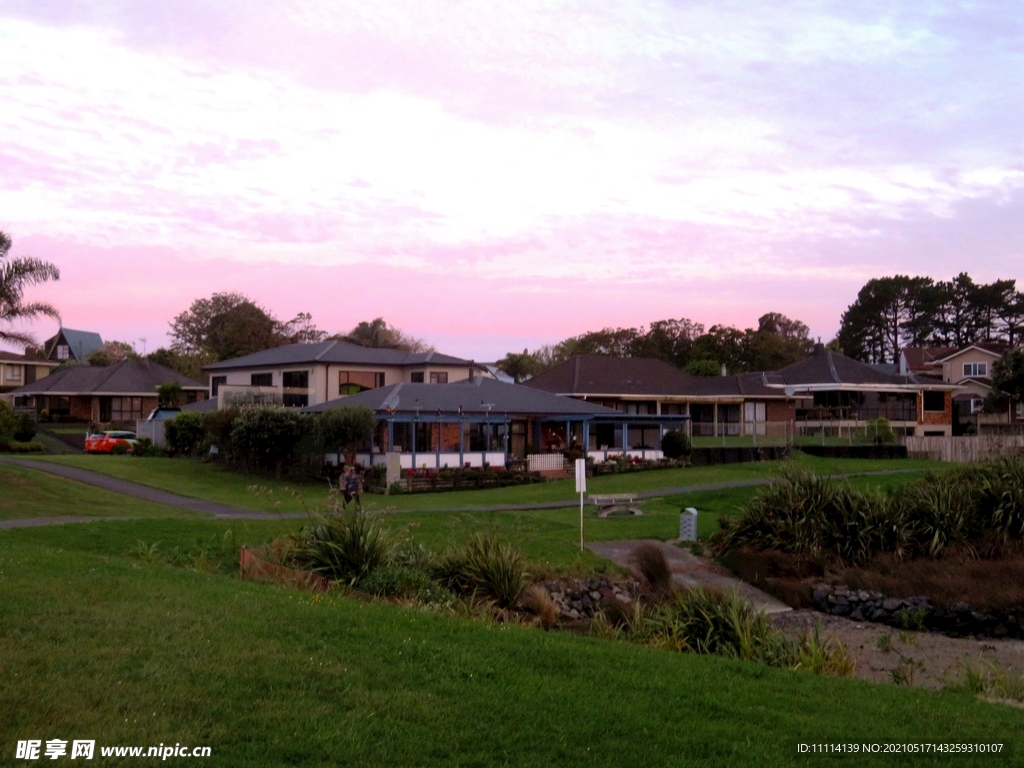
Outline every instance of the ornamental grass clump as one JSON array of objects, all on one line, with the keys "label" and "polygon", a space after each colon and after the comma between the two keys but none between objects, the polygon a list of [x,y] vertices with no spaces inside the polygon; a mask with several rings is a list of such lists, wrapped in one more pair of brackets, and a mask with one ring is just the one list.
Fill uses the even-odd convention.
[{"label": "ornamental grass clump", "polygon": [[525,589],[527,576],[521,554],[509,544],[503,544],[493,537],[477,533],[473,535],[464,548],[451,551],[442,557],[435,567],[435,576],[450,589],[460,594],[475,594],[494,600],[500,608],[508,608],[515,604]]},{"label": "ornamental grass clump", "polygon": [[980,477],[980,505],[990,528],[1004,541],[1024,539],[1024,456],[1005,457],[991,465]]},{"label": "ornamental grass clump", "polygon": [[630,558],[647,582],[652,593],[656,595],[667,595],[672,589],[672,576],[670,566],[664,553],[658,545],[648,542],[639,545],[633,549]]},{"label": "ornamental grass clump", "polygon": [[338,515],[317,517],[315,524],[305,527],[299,534],[293,557],[298,566],[322,575],[331,580],[344,582],[351,586],[366,578],[387,562],[390,548],[386,532],[361,512],[351,512]]}]

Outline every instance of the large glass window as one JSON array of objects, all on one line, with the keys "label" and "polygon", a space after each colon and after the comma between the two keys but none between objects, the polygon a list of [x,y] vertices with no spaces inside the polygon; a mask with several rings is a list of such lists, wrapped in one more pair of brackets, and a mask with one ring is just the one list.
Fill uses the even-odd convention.
[{"label": "large glass window", "polygon": [[251,386],[272,387],[273,385],[273,377],[272,373],[253,373],[251,376]]},{"label": "large glass window", "polygon": [[111,409],[109,421],[116,422],[129,422],[138,420],[143,418],[142,407],[143,397],[111,397]]},{"label": "large glass window", "polygon": [[421,372],[412,372],[410,375],[410,381],[413,383],[424,383],[424,372],[420,371]]},{"label": "large glass window", "polygon": [[927,412],[941,412],[945,410],[945,392],[941,391],[925,391],[923,394],[923,410]]},{"label": "large glass window", "polygon": [[965,363],[963,366],[963,373],[964,377],[983,377],[987,376],[987,363],[981,362],[976,363]]},{"label": "large glass window", "polygon": [[448,384],[448,372],[430,372],[430,383],[435,384]]},{"label": "large glass window", "polygon": [[309,372],[305,370],[301,371],[287,371],[282,374],[282,386],[286,389],[308,389],[309,383]]},{"label": "large glass window", "polygon": [[304,407],[308,406],[308,394],[299,394],[285,393],[282,397],[282,404],[287,407]]},{"label": "large glass window", "polygon": [[6,365],[6,379],[13,381],[20,381],[22,378],[22,366],[18,365]]},{"label": "large glass window", "polygon": [[218,395],[219,387],[226,384],[227,376],[212,376],[211,379],[211,397],[215,397]]},{"label": "large glass window", "polygon": [[385,376],[384,372],[360,371],[339,371],[339,385],[338,394],[343,395],[355,394],[359,392],[384,386]]}]

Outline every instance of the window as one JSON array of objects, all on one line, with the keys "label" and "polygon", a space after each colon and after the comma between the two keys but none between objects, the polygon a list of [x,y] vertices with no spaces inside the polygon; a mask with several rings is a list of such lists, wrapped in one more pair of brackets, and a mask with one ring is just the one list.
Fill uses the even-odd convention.
[{"label": "window", "polygon": [[435,384],[448,384],[448,372],[430,372],[430,383]]},{"label": "window", "polygon": [[308,406],[308,395],[304,394],[298,394],[284,393],[282,400],[282,404],[287,407],[304,407]]},{"label": "window", "polygon": [[70,358],[70,353],[69,346],[65,344],[61,344],[63,345],[58,345],[56,349],[57,353],[57,358],[60,360],[66,360]]},{"label": "window", "polygon": [[143,418],[143,397],[111,397],[110,409],[111,408],[109,421],[114,422],[126,422],[135,421]]},{"label": "window", "polygon": [[424,383],[424,372],[413,372],[410,376],[410,381],[413,383]]},{"label": "window", "polygon": [[227,376],[212,376],[211,379],[211,397],[216,397],[218,394],[219,387],[226,384]]},{"label": "window", "polygon": [[284,372],[282,376],[282,384],[284,389],[308,389],[309,383],[309,372],[305,370],[303,371],[292,371]]},{"label": "window", "polygon": [[969,402],[969,413],[974,414],[982,412],[983,408],[984,400],[979,398],[972,398]]},{"label": "window", "polygon": [[272,387],[273,385],[273,373],[261,373],[257,374],[255,373],[251,375],[251,386]]},{"label": "window", "polygon": [[946,399],[945,392],[939,391],[925,391],[923,394],[923,410],[927,412],[943,412],[945,409],[945,401]]},{"label": "window", "polygon": [[22,366],[18,365],[6,365],[6,379],[13,381],[20,381],[22,378]]},{"label": "window", "polygon": [[1024,420],[1024,402],[1017,402],[1015,408],[1015,412],[1017,420]]},{"label": "window", "polygon": [[359,392],[384,386],[384,382],[385,376],[383,372],[353,371],[339,371],[339,395],[346,395],[355,394]]},{"label": "window", "polygon": [[983,377],[987,376],[987,363],[981,362],[983,363],[967,363],[963,364],[963,377]]}]

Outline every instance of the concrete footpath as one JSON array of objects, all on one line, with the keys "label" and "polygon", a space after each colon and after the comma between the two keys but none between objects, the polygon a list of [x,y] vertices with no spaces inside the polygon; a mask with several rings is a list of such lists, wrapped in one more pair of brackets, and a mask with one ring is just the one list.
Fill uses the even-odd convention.
[{"label": "concrete footpath", "polygon": [[671,569],[673,583],[682,588],[701,588],[728,591],[734,590],[755,608],[773,614],[789,612],[791,607],[758,589],[728,574],[714,564],[687,551],[667,543],[655,540],[628,540],[624,541],[596,542],[586,546],[597,555],[637,572],[632,560],[632,551],[641,544],[652,544],[658,546],[664,553]]}]

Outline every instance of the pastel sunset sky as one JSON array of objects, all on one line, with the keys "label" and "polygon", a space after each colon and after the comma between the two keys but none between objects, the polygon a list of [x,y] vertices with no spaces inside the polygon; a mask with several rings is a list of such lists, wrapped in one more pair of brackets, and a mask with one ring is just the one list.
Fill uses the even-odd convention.
[{"label": "pastel sunset sky", "polygon": [[[634,326],[669,317],[748,326],[769,310],[801,319],[826,340],[837,331],[840,315],[868,278],[901,272],[947,278],[965,269],[977,279],[1024,278],[1024,9],[1018,0],[987,2],[686,2],[359,0],[256,2],[249,0],[0,0],[0,228],[14,237],[13,255],[34,255],[58,264],[63,278],[30,294],[59,306],[65,325],[154,349],[166,343],[167,322],[199,296],[240,290],[283,319],[308,310],[318,326],[334,333],[378,316],[447,352],[483,360],[605,326]],[[55,331],[55,321],[30,327],[41,339]]]}]

